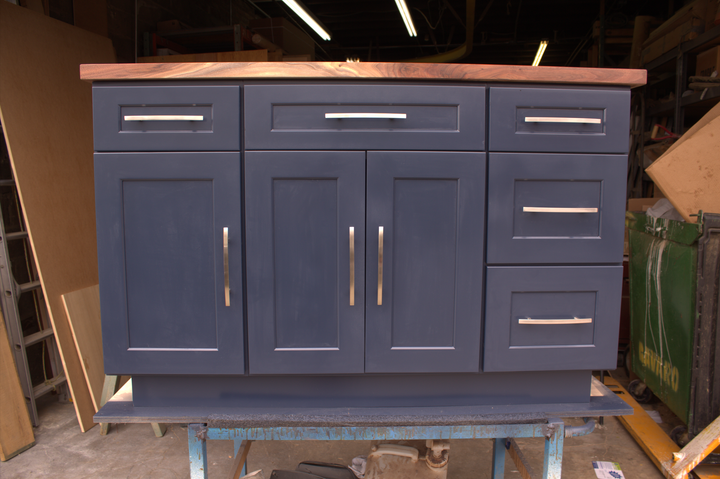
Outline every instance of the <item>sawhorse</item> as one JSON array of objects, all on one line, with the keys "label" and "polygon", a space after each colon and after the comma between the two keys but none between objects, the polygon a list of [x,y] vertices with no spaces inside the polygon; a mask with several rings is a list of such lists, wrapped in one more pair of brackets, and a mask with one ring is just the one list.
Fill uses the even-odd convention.
[{"label": "sawhorse", "polygon": [[595,423],[580,427],[567,428],[561,419],[552,418],[543,423],[533,424],[495,424],[452,426],[394,426],[378,427],[374,426],[344,427],[262,427],[242,428],[212,427],[212,424],[188,424],[189,455],[191,479],[207,479],[207,440],[233,440],[235,452],[234,479],[247,473],[245,463],[252,441],[265,440],[390,440],[461,439],[494,439],[492,470],[492,479],[504,479],[505,453],[509,453],[524,478],[537,478],[515,442],[514,438],[544,438],[545,444],[542,479],[560,479],[564,437],[583,435],[591,432]]}]

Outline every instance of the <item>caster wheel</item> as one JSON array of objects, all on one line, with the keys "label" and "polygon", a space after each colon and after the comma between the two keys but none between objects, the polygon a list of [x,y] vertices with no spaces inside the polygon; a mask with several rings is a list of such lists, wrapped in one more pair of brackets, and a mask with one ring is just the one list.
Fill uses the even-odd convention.
[{"label": "caster wheel", "polygon": [[670,436],[673,441],[680,447],[682,448],[690,442],[690,437],[689,439],[688,431],[686,426],[677,426],[671,431]]},{"label": "caster wheel", "polygon": [[636,379],[630,382],[627,389],[628,391],[635,400],[640,403],[647,403],[651,402],[654,396],[651,390],[646,384],[641,381]]}]

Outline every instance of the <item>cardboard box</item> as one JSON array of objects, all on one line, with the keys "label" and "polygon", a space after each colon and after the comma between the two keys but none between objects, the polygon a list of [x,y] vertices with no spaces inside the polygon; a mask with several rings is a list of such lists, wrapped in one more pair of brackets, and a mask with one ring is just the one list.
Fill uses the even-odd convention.
[{"label": "cardboard box", "polygon": [[645,212],[651,207],[655,205],[661,198],[632,198],[628,200],[627,207],[627,211],[636,212]]},{"label": "cardboard box", "polygon": [[696,76],[712,76],[713,71],[717,71],[720,74],[718,67],[720,64],[720,46],[717,46],[709,50],[703,52],[697,55],[696,64]]},{"label": "cardboard box", "polygon": [[703,126],[698,128],[694,127],[684,135],[678,143],[646,169],[647,173],[687,222],[697,223],[697,217],[690,214],[697,214],[699,210],[709,213],[720,213],[720,189],[717,182],[720,177],[720,129],[720,116],[717,116],[720,104],[706,115],[714,119],[708,122],[704,117],[698,123]]}]

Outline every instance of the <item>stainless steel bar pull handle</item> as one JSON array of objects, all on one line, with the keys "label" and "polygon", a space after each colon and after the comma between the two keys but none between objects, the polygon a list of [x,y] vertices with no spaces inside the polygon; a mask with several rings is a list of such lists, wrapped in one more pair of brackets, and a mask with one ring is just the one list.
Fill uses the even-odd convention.
[{"label": "stainless steel bar pull handle", "polygon": [[407,113],[374,113],[370,112],[366,113],[362,112],[355,112],[353,113],[325,113],[325,118],[328,119],[407,119]]},{"label": "stainless steel bar pull handle", "polygon": [[525,122],[530,123],[563,123],[586,124],[601,124],[602,120],[598,118],[583,118],[561,117],[525,117]]},{"label": "stainless steel bar pull handle", "polygon": [[204,121],[204,115],[126,115],[123,117],[125,121]]},{"label": "stainless steel bar pull handle", "polygon": [[224,275],[224,284],[225,306],[228,307],[230,306],[230,296],[229,273],[229,248],[228,244],[229,228],[224,226],[223,231],[223,253]]},{"label": "stainless steel bar pull handle", "polygon": [[378,305],[382,305],[383,274],[383,245],[384,227],[380,226],[378,230],[378,280],[377,303]]},{"label": "stainless steel bar pull handle", "polygon": [[540,213],[598,213],[598,208],[594,207],[590,207],[586,208],[582,207],[523,207],[523,212]]},{"label": "stainless steel bar pull handle", "polygon": [[355,301],[355,248],[354,227],[349,227],[349,277],[350,275],[349,284],[349,305],[354,307]]},{"label": "stainless steel bar pull handle", "polygon": [[581,318],[576,317],[569,319],[543,319],[521,318],[518,321],[519,324],[550,325],[556,325],[579,324],[589,324],[593,322],[593,318]]}]

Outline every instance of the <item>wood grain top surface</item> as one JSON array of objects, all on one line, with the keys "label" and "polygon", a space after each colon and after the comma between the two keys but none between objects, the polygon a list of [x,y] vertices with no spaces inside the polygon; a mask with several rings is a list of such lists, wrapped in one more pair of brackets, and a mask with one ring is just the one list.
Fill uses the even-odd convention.
[{"label": "wood grain top surface", "polygon": [[422,80],[515,82],[597,85],[638,87],[646,83],[646,71],[637,69],[618,69],[500,65],[464,64],[398,63],[294,62],[265,62],[237,63],[227,62],[223,63],[143,63],[121,64],[87,64],[79,66],[81,79],[89,81],[145,80],[246,79],[269,79],[278,80],[301,79],[328,79]]}]

